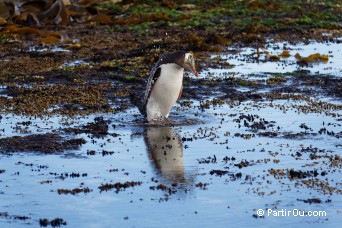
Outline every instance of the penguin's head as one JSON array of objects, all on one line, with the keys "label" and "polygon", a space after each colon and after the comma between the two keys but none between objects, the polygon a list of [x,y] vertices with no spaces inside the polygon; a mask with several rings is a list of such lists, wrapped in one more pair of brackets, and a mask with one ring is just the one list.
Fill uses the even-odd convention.
[{"label": "penguin's head", "polygon": [[195,65],[195,61],[194,56],[192,52],[186,52],[184,55],[184,68],[190,70],[197,78],[198,76],[198,72],[196,70]]}]

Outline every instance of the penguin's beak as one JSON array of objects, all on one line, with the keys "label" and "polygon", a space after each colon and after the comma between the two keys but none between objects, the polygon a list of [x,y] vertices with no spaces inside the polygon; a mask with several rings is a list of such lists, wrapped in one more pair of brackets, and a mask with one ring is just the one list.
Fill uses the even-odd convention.
[{"label": "penguin's beak", "polygon": [[195,68],[192,68],[191,70],[196,77],[198,77],[198,73]]},{"label": "penguin's beak", "polygon": [[196,67],[190,66],[189,66],[189,70],[197,77],[198,77],[198,73],[195,68]]}]

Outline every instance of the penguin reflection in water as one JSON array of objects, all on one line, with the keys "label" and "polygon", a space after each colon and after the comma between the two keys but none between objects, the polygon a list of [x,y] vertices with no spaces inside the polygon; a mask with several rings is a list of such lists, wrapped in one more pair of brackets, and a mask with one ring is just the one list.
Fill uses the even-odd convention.
[{"label": "penguin reflection in water", "polygon": [[181,97],[182,91],[183,77],[184,69],[188,69],[198,78],[198,73],[195,68],[195,60],[192,52],[180,51],[175,51],[177,52],[168,53],[162,56],[151,70],[142,104],[140,108],[141,113],[145,115],[148,122],[155,121],[163,121],[168,118],[171,109],[176,102]]},{"label": "penguin reflection in water", "polygon": [[168,184],[178,183],[185,187],[187,186],[191,186],[194,181],[194,175],[185,172],[183,157],[183,146],[182,141],[178,134],[174,131],[172,127],[162,127],[146,127],[144,134],[144,140],[148,151],[148,155],[152,165],[157,173],[162,179],[162,180]]}]

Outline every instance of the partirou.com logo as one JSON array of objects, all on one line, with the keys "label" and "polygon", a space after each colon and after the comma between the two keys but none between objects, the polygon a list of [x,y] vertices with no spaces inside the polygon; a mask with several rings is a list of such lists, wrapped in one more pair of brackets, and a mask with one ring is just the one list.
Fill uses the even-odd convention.
[{"label": "partirou.com logo", "polygon": [[308,211],[296,209],[287,210],[287,209],[276,210],[268,209],[262,210],[264,209],[258,209],[256,213],[257,213],[257,215],[261,217],[264,216],[284,217],[289,216],[295,216],[293,217],[300,216],[306,216],[311,217],[309,216],[318,217],[326,217],[327,215],[326,211]]}]

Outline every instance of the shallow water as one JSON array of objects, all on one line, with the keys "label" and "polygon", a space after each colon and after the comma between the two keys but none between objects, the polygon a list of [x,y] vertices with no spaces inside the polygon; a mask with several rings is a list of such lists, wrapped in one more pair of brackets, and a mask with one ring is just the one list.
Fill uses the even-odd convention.
[{"label": "shallow water", "polygon": [[[37,118],[3,114],[0,120],[0,138],[34,134],[55,133],[67,138],[84,138],[87,142],[78,150],[70,150],[56,154],[5,152],[0,153],[0,227],[39,226],[39,220],[61,218],[71,227],[169,227],[180,226],[243,227],[254,226],[273,227],[277,226],[328,227],[339,227],[342,221],[341,214],[342,203],[341,192],[341,165],[342,109],[332,107],[326,110],[306,110],[301,107],[312,105],[307,101],[290,100],[228,102],[202,109],[199,101],[194,100],[190,107],[178,105],[169,117],[173,124],[166,126],[148,126],[143,120],[137,109],[133,108],[117,114],[95,114],[84,117],[68,118],[64,116]],[[89,133],[73,134],[63,130],[67,127],[81,127],[93,121],[97,116],[109,121],[108,134],[100,136]],[[256,63],[245,63],[245,71],[239,66],[231,70],[254,73]],[[342,103],[334,98],[325,96],[318,99],[338,105]],[[115,183],[133,182],[135,186],[114,187]],[[335,64],[340,52],[333,52],[330,61]],[[72,190],[77,188],[88,191],[71,194],[64,190]],[[267,72],[282,71],[274,65],[267,67]],[[321,72],[321,64],[316,64],[312,70]],[[341,72],[341,66],[334,65],[332,69]],[[294,70],[291,65],[286,65],[287,72]],[[260,209],[264,211],[265,215],[259,216]],[[252,127],[259,123],[261,127]],[[18,216],[27,216],[20,220]],[[30,121],[28,125],[22,123]]]},{"label": "shallow water", "polygon": [[[294,45],[287,42],[282,43],[270,43],[263,49],[269,52],[269,55],[280,55],[283,50],[288,50],[291,56],[287,58],[280,58],[280,61],[269,61],[266,54],[261,54],[259,59],[257,59],[256,48],[243,48],[236,54],[231,54],[219,55],[222,58],[226,60],[230,65],[234,65],[234,67],[229,69],[210,69],[202,74],[207,76],[210,73],[215,72],[214,76],[237,76],[244,77],[245,75],[263,73],[281,73],[292,72],[298,70],[307,70],[312,73],[324,74],[328,74],[340,77],[342,76],[341,61],[342,63],[342,43],[321,43],[313,42],[306,44],[301,43]],[[299,66],[297,63],[298,60],[294,57],[297,53],[304,57],[306,57],[312,54],[318,53],[322,55],[328,55],[329,59],[327,63],[322,62],[309,64],[308,66]],[[212,58],[219,56],[217,55],[213,55]],[[233,52],[236,49],[232,49]]]}]

